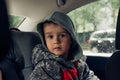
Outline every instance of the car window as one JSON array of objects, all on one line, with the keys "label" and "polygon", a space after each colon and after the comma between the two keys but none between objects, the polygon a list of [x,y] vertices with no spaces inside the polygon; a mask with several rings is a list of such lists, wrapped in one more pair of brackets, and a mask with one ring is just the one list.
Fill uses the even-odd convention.
[{"label": "car window", "polygon": [[10,28],[18,28],[20,25],[25,19],[25,17],[13,15],[9,15],[9,18]]},{"label": "car window", "polygon": [[94,2],[90,4],[88,4],[86,5],[76,9],[68,13],[68,14],[73,21],[78,34],[78,37],[79,41],[84,53],[90,53],[88,54],[92,53],[90,54],[97,53],[102,53],[100,54],[105,53],[107,55],[109,52],[110,54],[113,53],[115,50],[115,32],[116,26],[119,7],[119,0],[99,0]]}]

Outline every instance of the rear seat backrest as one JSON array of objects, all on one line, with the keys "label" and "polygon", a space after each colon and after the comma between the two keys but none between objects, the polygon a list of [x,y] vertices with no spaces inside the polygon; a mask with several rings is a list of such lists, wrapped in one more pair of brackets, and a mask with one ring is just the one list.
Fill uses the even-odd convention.
[{"label": "rear seat backrest", "polygon": [[[23,72],[25,80],[27,80],[28,77],[32,71],[33,67],[32,63],[31,59],[32,61],[32,50],[36,44],[40,44],[41,42],[40,38],[38,34],[34,32],[17,32],[13,31],[12,34],[12,38],[14,46],[14,50],[17,52],[14,54],[18,55],[16,56],[16,60],[20,65],[20,66],[24,65]],[[19,56],[19,55],[23,55],[23,58]],[[24,60],[20,60],[23,59],[24,58]],[[25,62],[22,62],[23,61]]]}]

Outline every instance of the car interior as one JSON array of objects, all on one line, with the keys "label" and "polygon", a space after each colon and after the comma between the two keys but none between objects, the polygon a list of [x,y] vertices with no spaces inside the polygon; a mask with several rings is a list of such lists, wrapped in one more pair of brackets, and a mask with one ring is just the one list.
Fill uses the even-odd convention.
[{"label": "car interior", "polygon": [[108,60],[106,66],[106,80],[120,80],[120,71],[119,66],[120,68],[120,61],[119,63],[120,59],[120,44],[119,46],[120,42],[120,39],[119,41],[120,37],[119,34],[120,36],[120,30],[119,32],[120,28],[120,22],[119,24],[120,20],[120,10],[119,8],[119,13],[117,21],[117,25],[116,34],[116,42],[115,40],[116,44],[115,43],[116,47],[115,45],[116,50],[113,54]]},{"label": "car interior", "polygon": [[16,55],[16,59],[15,59],[18,64],[21,68],[23,72],[25,80],[27,79],[27,78],[30,74],[33,68],[32,61],[31,60],[32,54],[29,53],[32,53],[32,50],[34,46],[41,43],[41,41],[39,37],[39,35],[34,32],[19,32],[13,31],[12,34],[13,47],[10,48],[12,48],[11,51],[13,53]]},{"label": "car interior", "polygon": [[[6,57],[5,58],[6,64],[4,64],[5,66],[3,69],[3,78],[6,80],[10,80],[8,79],[15,80],[20,80],[24,78],[24,80],[27,80],[34,67],[31,60],[32,58],[32,50],[33,48],[36,44],[40,44],[41,42],[39,35],[39,33],[37,33],[36,28],[37,23],[43,20],[48,17],[55,11],[59,11],[67,14],[68,13],[77,8],[80,7],[84,6],[93,2],[98,1],[96,0],[51,0],[53,1],[49,0],[6,0],[6,5],[2,5],[7,7],[7,12],[6,10],[5,12],[6,8],[1,7],[1,11],[3,9],[3,12],[4,14],[8,12],[8,15],[14,15],[21,16],[24,18],[19,24],[20,25],[14,26],[19,29],[21,30],[19,31],[10,31],[11,35],[10,33],[11,39],[10,48],[8,51],[9,55]],[[114,53],[108,54],[104,54],[96,53],[98,54],[84,52],[87,57],[87,59],[86,61],[90,69],[94,71],[95,75],[97,75],[100,80],[120,80],[120,72],[119,68],[120,64],[118,61],[120,61],[119,59],[120,59],[118,55],[120,54],[120,31],[120,8],[119,10],[119,14],[118,12],[119,18],[117,18],[117,22],[115,42],[115,46],[116,50]],[[2,32],[4,28],[2,27],[5,25],[1,24],[0,25],[2,28],[0,29],[0,33],[5,36],[4,32]],[[0,22],[2,22],[2,19],[6,20],[4,24],[6,24],[8,18],[3,17],[1,19],[0,17]],[[9,59],[11,59],[14,61],[10,62],[9,63]],[[13,64],[18,65],[16,66],[10,66]],[[4,61],[2,63],[0,60],[0,65],[2,65]],[[3,16],[7,16],[7,15],[3,15]],[[13,70],[15,67],[15,71]],[[7,29],[9,29],[8,26]],[[115,75],[112,74],[115,73]],[[3,1],[5,0],[0,0]],[[117,54],[117,58],[116,56]]]}]

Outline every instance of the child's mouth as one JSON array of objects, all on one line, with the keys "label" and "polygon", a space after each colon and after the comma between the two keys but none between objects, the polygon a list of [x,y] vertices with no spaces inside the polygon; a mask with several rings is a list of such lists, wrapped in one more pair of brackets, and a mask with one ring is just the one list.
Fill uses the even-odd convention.
[{"label": "child's mouth", "polygon": [[53,49],[56,50],[58,51],[62,49],[60,47],[56,47],[56,48]]}]

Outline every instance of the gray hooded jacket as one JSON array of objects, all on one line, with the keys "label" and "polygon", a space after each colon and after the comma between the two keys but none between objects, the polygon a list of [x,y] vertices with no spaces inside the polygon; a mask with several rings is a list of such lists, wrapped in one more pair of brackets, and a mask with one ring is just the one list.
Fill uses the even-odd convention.
[{"label": "gray hooded jacket", "polygon": [[[62,75],[62,71],[73,68],[75,67],[77,69],[78,75],[77,77],[70,79],[73,80],[99,80],[94,74],[88,67],[84,60],[85,60],[85,56],[84,56],[81,48],[76,36],[76,32],[75,31],[74,26],[71,20],[67,15],[60,12],[55,12],[54,14],[47,19],[42,22],[38,24],[37,28],[39,33],[40,33],[40,36],[42,41],[42,45],[40,44],[37,45],[33,50],[33,55],[32,57],[33,63],[35,66],[35,67],[32,73],[29,78],[29,80],[64,80],[61,75]],[[61,25],[62,27],[68,31],[72,39],[72,45],[70,49],[70,51],[72,55],[72,59],[68,61],[67,61],[60,57],[53,55],[55,54],[50,53],[46,47],[44,38],[43,29],[43,24],[47,22],[48,22],[50,21],[57,24]],[[79,62],[78,63],[78,65],[76,66],[74,64],[75,61]]]}]

